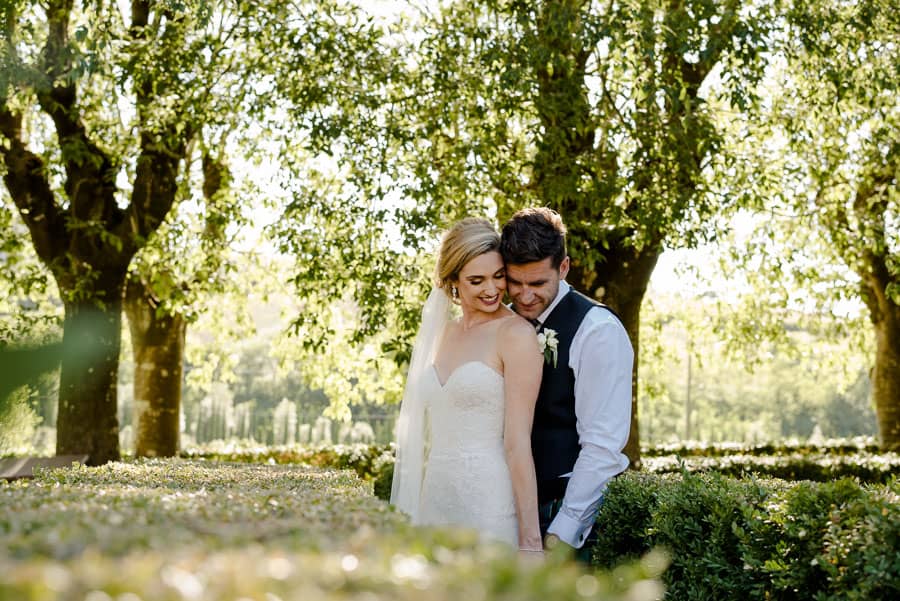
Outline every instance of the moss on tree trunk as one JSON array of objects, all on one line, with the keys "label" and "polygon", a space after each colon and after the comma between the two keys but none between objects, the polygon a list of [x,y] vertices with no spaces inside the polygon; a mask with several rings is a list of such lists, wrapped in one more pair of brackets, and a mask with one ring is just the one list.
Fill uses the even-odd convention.
[{"label": "moss on tree trunk", "polygon": [[131,334],[135,369],[133,386],[134,392],[133,424],[135,431],[135,455],[145,457],[172,457],[179,451],[180,415],[186,321],[180,313],[157,312],[157,303],[148,287],[136,277],[129,277],[125,307]]}]

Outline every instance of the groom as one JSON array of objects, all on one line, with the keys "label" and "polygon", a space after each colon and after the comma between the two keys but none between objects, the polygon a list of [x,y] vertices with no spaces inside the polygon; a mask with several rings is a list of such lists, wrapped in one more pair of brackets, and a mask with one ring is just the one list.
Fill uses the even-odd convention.
[{"label": "groom", "polygon": [[555,331],[558,340],[555,364],[547,351],[532,431],[532,445],[537,481],[541,532],[548,548],[561,541],[575,548],[580,559],[588,560],[592,541],[598,537],[592,528],[608,481],[627,468],[629,461],[622,452],[630,431],[633,349],[623,325],[612,311],[571,288],[565,281],[570,264],[565,241],[566,229],[559,214],[549,208],[528,208],[516,212],[502,228],[501,252],[507,268],[507,290],[516,312],[534,323],[538,332]]}]

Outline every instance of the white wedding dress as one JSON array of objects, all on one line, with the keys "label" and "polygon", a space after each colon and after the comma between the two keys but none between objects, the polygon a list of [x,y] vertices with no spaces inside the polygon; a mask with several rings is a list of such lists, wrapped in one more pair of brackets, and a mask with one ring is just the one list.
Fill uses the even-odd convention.
[{"label": "white wedding dress", "polygon": [[504,420],[504,377],[482,361],[469,361],[459,366],[442,385],[435,367],[431,365],[423,379],[423,389],[428,416],[429,451],[426,458],[416,523],[426,525],[461,526],[476,529],[483,539],[501,541],[517,547],[518,543],[516,514],[510,473],[506,462],[503,442]]}]

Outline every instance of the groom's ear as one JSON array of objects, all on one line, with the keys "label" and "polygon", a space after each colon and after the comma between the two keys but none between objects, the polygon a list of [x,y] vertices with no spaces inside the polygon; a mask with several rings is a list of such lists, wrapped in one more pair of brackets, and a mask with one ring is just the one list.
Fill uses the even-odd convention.
[{"label": "groom's ear", "polygon": [[565,279],[570,268],[570,259],[567,255],[560,264],[559,269],[559,276],[560,280]]}]

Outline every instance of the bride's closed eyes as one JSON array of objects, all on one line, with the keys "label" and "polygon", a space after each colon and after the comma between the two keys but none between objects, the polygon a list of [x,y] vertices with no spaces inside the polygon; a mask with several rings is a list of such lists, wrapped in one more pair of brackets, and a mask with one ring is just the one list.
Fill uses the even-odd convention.
[{"label": "bride's closed eyes", "polygon": [[[484,276],[473,276],[466,277],[467,282],[474,286],[480,285],[485,280]],[[506,279],[505,268],[499,270],[492,276],[494,280],[501,281],[505,281]]]}]

